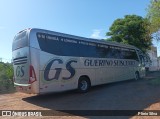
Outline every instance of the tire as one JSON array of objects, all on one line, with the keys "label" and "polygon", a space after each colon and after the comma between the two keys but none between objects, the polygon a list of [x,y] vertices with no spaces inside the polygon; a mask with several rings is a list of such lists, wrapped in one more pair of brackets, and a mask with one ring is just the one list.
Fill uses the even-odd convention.
[{"label": "tire", "polygon": [[80,77],[78,84],[78,92],[83,93],[89,92],[88,91],[90,87],[90,82],[88,78],[84,77]]},{"label": "tire", "polygon": [[137,70],[135,73],[135,80],[139,80],[140,78],[139,72]]}]

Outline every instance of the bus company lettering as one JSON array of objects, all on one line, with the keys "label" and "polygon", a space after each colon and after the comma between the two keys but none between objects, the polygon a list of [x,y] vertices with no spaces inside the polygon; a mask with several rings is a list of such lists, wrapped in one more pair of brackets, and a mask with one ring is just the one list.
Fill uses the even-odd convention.
[{"label": "bus company lettering", "polygon": [[[49,73],[51,69],[52,64],[54,64],[54,62],[58,62],[58,64],[63,64],[64,62],[60,59],[54,59],[50,61],[45,68],[44,73],[44,78],[46,81],[50,81],[56,79],[54,80],[58,80],[61,72],[62,70],[62,68],[56,68],[53,70],[57,70],[56,71],[55,75],[51,78],[49,78]],[[75,74],[75,70],[71,65],[72,63],[76,63],[78,62],[74,60],[70,60],[66,62],[66,70],[67,70],[70,72],[70,76],[68,77],[64,77],[61,79],[66,80],[71,79]]]},{"label": "bus company lettering", "polygon": [[131,61],[119,60],[96,60],[86,59],[84,62],[84,66],[135,66],[136,62],[135,61]]},{"label": "bus company lettering", "polygon": [[24,66],[17,66],[16,71],[16,77],[23,77],[24,75]]}]

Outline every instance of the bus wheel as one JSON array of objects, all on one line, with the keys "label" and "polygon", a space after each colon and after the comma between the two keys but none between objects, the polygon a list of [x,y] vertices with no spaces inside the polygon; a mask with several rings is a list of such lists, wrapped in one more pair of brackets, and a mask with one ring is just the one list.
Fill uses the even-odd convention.
[{"label": "bus wheel", "polygon": [[88,78],[86,77],[80,77],[78,84],[78,90],[80,93],[84,93],[88,92],[88,91],[90,87],[90,82]]},{"label": "bus wheel", "polygon": [[139,80],[140,78],[139,72],[137,70],[135,73],[135,80]]}]

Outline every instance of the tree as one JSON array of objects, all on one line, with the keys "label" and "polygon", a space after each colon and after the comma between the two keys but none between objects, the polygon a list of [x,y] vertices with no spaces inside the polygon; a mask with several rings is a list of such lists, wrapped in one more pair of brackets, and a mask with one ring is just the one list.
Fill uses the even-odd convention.
[{"label": "tree", "polygon": [[119,42],[121,42],[127,44],[133,45],[137,47],[143,51],[144,52],[146,52],[147,49],[150,49],[150,47],[152,44],[151,36],[149,28],[150,23],[149,22],[147,18],[144,18],[140,16],[134,15],[126,15],[124,18],[115,20],[109,30],[111,30],[105,34],[108,36],[110,36],[110,38],[106,40],[114,41]]},{"label": "tree", "polygon": [[151,0],[147,10],[147,18],[149,19],[150,23],[151,23],[150,28],[151,33],[155,33],[156,37],[157,38],[158,38],[157,34],[160,29],[160,0]]},{"label": "tree", "polygon": [[3,74],[4,74],[7,80],[8,79],[12,79],[13,77],[13,68],[12,64],[8,63],[5,63],[1,62],[0,65],[0,78],[2,73]]}]

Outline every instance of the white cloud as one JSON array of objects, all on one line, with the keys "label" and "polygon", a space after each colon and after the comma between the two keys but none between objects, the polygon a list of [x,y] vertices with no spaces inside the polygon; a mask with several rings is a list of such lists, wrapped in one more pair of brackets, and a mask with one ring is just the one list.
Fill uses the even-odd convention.
[{"label": "white cloud", "polygon": [[96,30],[93,30],[93,32],[90,37],[93,38],[97,39],[101,38],[100,34],[101,32],[102,31],[98,29],[94,29]]},{"label": "white cloud", "polygon": [[90,38],[99,39],[106,39],[105,32],[103,29],[95,29],[93,30],[92,31],[92,35],[91,33]]}]

